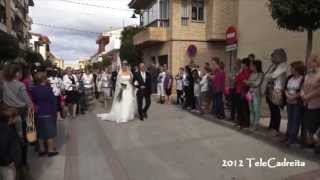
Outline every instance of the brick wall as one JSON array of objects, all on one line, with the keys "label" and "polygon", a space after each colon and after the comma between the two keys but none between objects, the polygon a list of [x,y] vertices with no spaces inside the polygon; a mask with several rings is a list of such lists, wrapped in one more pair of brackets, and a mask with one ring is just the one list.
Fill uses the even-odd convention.
[{"label": "brick wall", "polygon": [[238,0],[208,0],[207,3],[207,19],[208,17],[207,24],[207,40],[224,40],[225,38],[225,33],[227,28],[232,25],[236,25],[237,23],[238,11]]}]

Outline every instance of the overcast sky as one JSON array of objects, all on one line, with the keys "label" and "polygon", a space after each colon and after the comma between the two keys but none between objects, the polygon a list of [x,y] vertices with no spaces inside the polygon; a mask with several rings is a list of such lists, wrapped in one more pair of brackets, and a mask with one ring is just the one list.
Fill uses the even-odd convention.
[{"label": "overcast sky", "polygon": [[[131,0],[35,0],[35,6],[30,8],[30,14],[33,20],[34,24],[32,27],[32,32],[43,34],[48,36],[52,42],[51,47],[51,51],[57,56],[64,59],[66,63],[76,63],[79,58],[84,58],[89,57],[97,51],[97,46],[95,42],[98,34],[92,33],[89,32],[99,32],[123,27],[123,25],[137,24],[138,19],[131,19],[132,13],[133,11],[128,9],[128,4]],[[41,26],[36,24],[50,25],[50,26],[71,28],[85,31],[89,31],[86,33],[74,31],[70,31],[63,29]],[[73,2],[83,3],[119,9],[121,10],[94,7],[70,3],[70,1]]]}]

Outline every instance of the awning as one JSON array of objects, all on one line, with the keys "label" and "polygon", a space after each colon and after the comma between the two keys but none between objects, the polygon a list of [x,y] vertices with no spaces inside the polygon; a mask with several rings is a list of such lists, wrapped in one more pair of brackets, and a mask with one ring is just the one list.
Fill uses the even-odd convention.
[{"label": "awning", "polygon": [[147,7],[149,7],[147,6],[155,0],[133,0],[127,5],[132,9],[145,9]]}]

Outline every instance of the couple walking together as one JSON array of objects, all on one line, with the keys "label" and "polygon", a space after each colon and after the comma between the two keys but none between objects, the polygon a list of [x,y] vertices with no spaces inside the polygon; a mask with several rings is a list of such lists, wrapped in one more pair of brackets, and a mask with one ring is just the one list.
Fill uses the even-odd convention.
[{"label": "couple walking together", "polygon": [[138,111],[139,119],[143,122],[145,118],[149,118],[147,113],[149,108],[151,104],[151,78],[150,74],[146,71],[144,62],[139,64],[139,70],[133,73],[131,72],[129,67],[127,61],[123,61],[117,77],[116,86],[115,92],[111,109],[110,113],[96,115],[103,120],[116,122],[119,123],[125,123],[129,121],[134,119],[137,111]]}]

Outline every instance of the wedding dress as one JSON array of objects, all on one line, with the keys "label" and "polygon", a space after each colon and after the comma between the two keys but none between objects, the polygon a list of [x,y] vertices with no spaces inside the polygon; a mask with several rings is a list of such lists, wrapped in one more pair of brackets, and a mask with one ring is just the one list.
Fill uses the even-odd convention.
[{"label": "wedding dress", "polygon": [[136,104],[136,98],[134,86],[131,83],[132,78],[132,74],[126,75],[122,74],[124,73],[119,72],[116,83],[116,87],[112,105],[111,110],[109,113],[103,114],[98,114],[97,117],[102,119],[101,120],[117,122],[118,123],[125,123],[135,118],[135,114],[137,109]]}]

